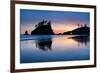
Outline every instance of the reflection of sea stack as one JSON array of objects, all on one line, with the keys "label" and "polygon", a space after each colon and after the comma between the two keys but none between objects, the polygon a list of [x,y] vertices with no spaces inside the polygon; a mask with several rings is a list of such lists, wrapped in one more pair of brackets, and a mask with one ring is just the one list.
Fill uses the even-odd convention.
[{"label": "reflection of sea stack", "polygon": [[36,40],[36,47],[44,51],[47,51],[52,50],[52,37],[51,36],[47,36],[50,38],[46,39],[40,39]]},{"label": "reflection of sea stack", "polygon": [[51,22],[49,21],[44,21],[44,20],[40,22],[39,21],[38,25],[34,26],[36,27],[35,30],[34,29],[31,33],[31,35],[53,35],[54,33],[51,26]]}]

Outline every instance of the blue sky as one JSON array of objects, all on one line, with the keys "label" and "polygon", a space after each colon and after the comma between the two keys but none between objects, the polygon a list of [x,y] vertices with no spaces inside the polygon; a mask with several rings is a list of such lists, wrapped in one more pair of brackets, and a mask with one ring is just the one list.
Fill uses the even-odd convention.
[{"label": "blue sky", "polygon": [[55,31],[53,32],[60,33],[60,30],[62,34],[63,31],[68,31],[73,29],[77,27],[77,24],[87,24],[89,27],[90,21],[90,14],[87,12],[75,12],[61,11],[54,11],[40,10],[33,10],[25,9],[21,9],[20,12],[20,17],[21,31],[22,35],[25,31],[26,30],[30,31],[29,32],[29,33],[34,29],[36,28],[34,26],[39,22],[43,20],[51,20],[53,30]]}]

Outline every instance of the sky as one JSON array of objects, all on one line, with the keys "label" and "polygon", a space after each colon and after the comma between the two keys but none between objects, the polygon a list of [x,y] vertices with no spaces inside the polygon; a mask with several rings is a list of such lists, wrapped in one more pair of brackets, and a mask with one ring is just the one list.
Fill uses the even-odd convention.
[{"label": "sky", "polygon": [[86,12],[76,12],[62,11],[53,11],[49,10],[51,11],[45,10],[36,10],[30,9],[32,10],[26,9],[20,9],[20,30],[21,34],[24,34],[26,30],[27,30],[30,35],[31,31],[35,29],[35,25],[39,24],[37,23],[43,20],[49,20],[51,21],[51,25],[54,32],[54,33],[59,34],[57,33],[62,33],[66,31],[70,31],[78,27],[78,24],[83,25],[83,24],[87,24],[88,27],[90,24],[90,13]]}]

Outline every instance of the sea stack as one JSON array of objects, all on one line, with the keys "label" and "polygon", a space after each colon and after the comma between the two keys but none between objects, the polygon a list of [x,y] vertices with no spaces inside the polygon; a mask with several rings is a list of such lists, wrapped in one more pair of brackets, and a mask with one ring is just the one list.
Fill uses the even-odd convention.
[{"label": "sea stack", "polygon": [[51,26],[51,21],[44,21],[44,20],[40,22],[36,25],[35,24],[35,28],[31,33],[31,35],[54,35],[54,33]]},{"label": "sea stack", "polygon": [[28,35],[28,31],[26,30],[24,35]]}]

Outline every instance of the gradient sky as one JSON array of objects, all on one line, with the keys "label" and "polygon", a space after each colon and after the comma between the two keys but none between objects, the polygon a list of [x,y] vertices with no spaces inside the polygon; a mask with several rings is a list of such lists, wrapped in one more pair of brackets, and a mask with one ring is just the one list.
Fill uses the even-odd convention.
[{"label": "gradient sky", "polygon": [[20,22],[21,34],[24,34],[25,30],[28,30],[29,33],[31,33],[31,31],[35,29],[35,25],[39,23],[37,22],[39,22],[43,20],[51,20],[51,24],[52,28],[55,33],[63,33],[63,32],[72,30],[78,27],[77,25],[80,24],[87,24],[88,27],[90,23],[90,13],[86,12],[76,12],[62,11],[54,11],[40,10],[33,10],[25,9],[21,9],[20,12]]}]

